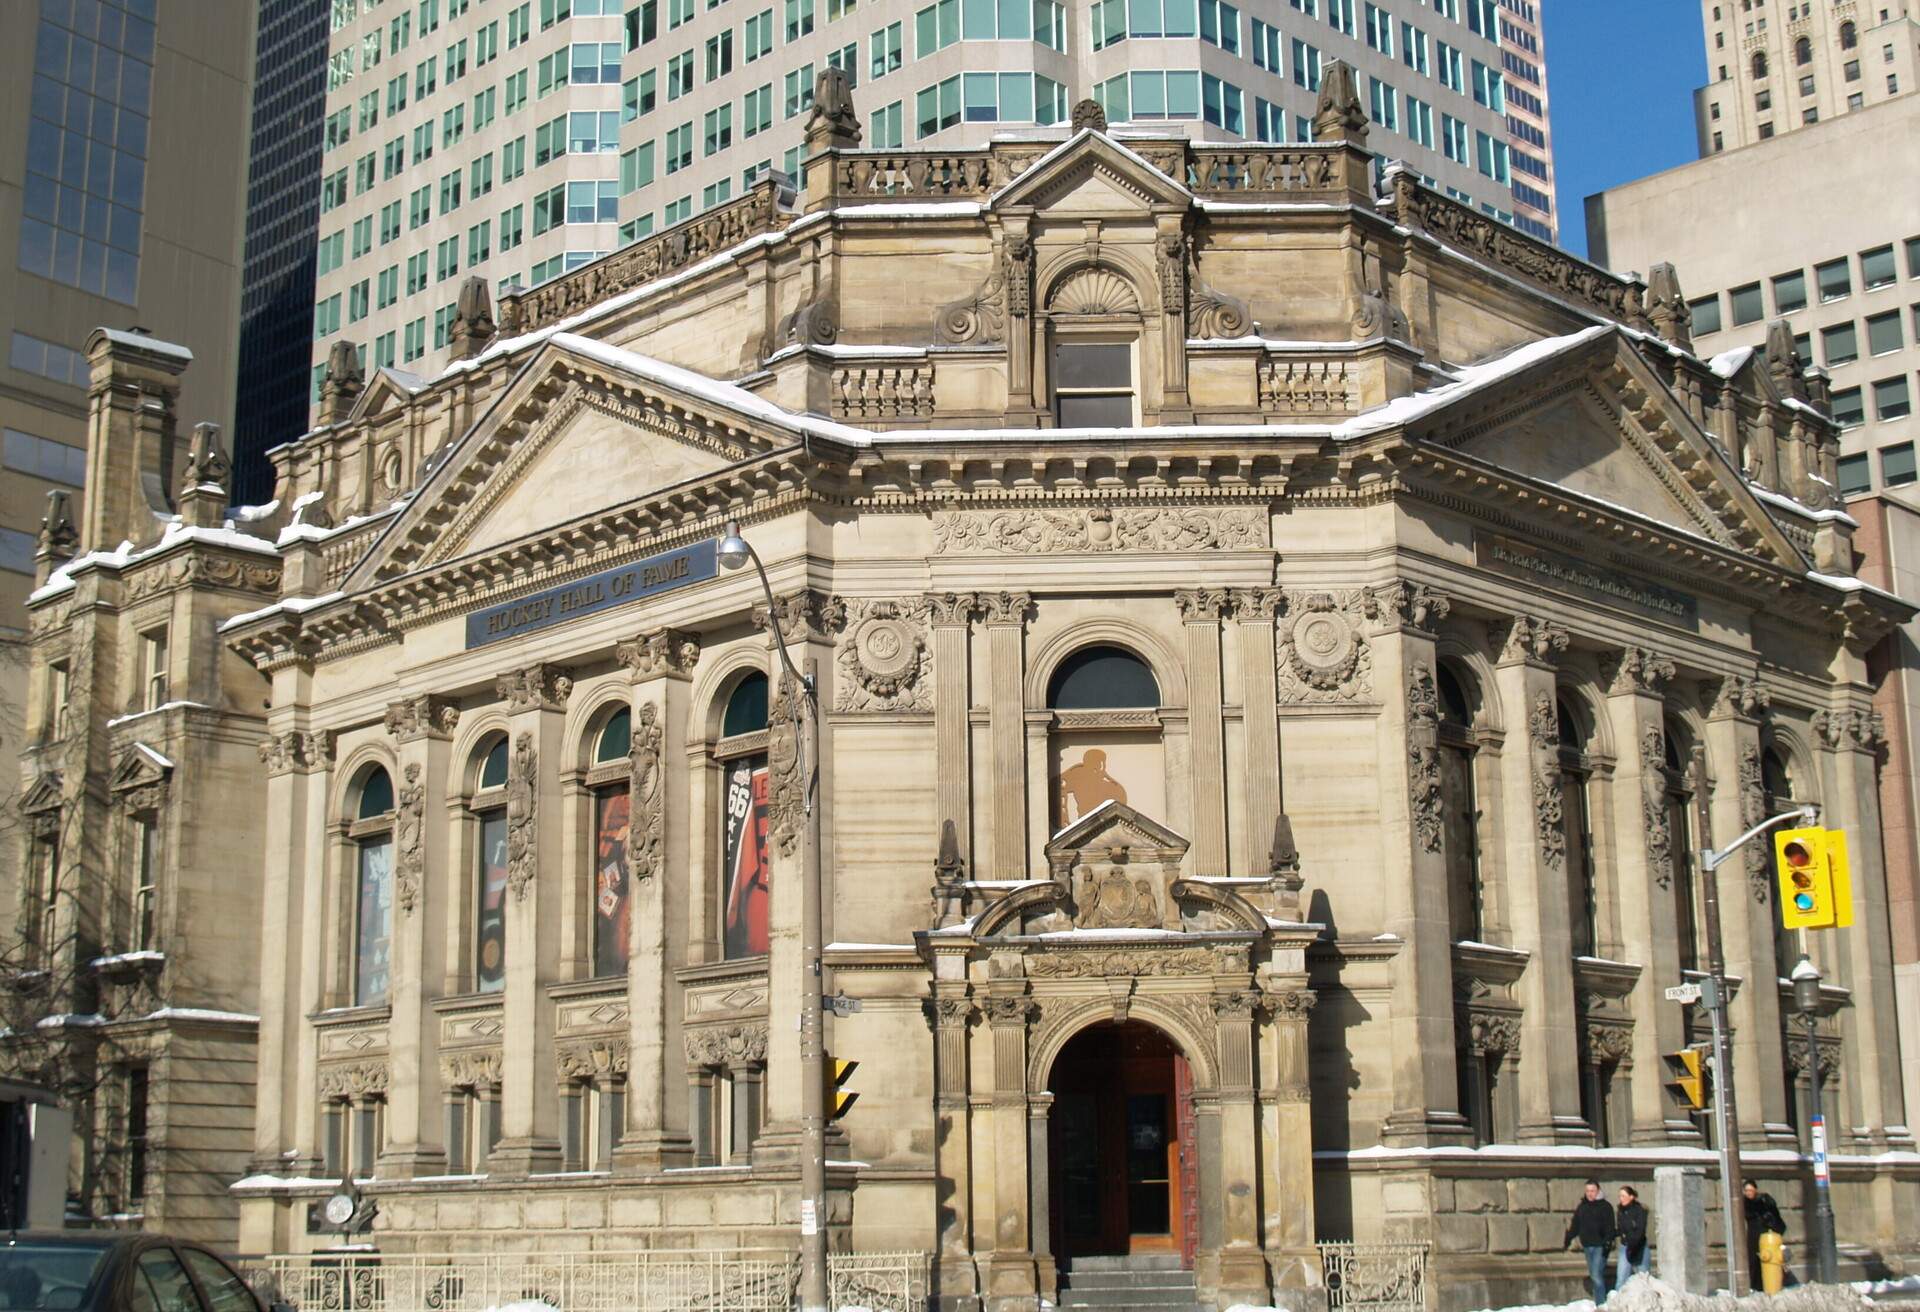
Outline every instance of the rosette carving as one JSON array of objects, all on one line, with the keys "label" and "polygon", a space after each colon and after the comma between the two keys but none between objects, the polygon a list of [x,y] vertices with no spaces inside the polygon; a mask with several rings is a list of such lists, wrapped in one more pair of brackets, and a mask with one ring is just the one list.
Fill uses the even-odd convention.
[{"label": "rosette carving", "polygon": [[931,709],[931,655],[920,620],[926,609],[920,602],[858,601],[849,604],[849,623],[835,660],[841,676],[837,681],[836,709],[842,711],[924,712]]},{"label": "rosette carving", "polygon": [[1288,593],[1285,617],[1278,624],[1277,680],[1279,700],[1285,704],[1301,704],[1353,702],[1371,695],[1371,649],[1362,624],[1371,612],[1370,597],[1363,591]]}]

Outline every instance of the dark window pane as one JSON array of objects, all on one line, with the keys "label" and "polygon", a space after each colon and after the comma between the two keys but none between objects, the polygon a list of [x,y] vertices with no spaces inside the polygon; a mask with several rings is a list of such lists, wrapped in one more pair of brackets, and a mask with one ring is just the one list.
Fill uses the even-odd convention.
[{"label": "dark window pane", "polygon": [[1144,661],[1131,653],[1113,646],[1093,646],[1076,651],[1063,661],[1050,680],[1048,707],[1065,710],[1158,707],[1160,699],[1157,683]]},{"label": "dark window pane", "polygon": [[1124,344],[1064,344],[1056,347],[1055,360],[1055,384],[1057,388],[1131,388],[1130,347]]},{"label": "dark window pane", "polygon": [[768,679],[763,673],[755,672],[746,676],[736,687],[730,697],[723,718],[722,735],[729,736],[766,729],[768,722]]},{"label": "dark window pane", "polygon": [[504,786],[507,780],[508,752],[506,738],[498,738],[489,751],[483,763],[478,787],[485,789]]},{"label": "dark window pane", "polygon": [[1129,426],[1132,422],[1132,396],[1063,395],[1058,397],[1059,425],[1064,428],[1108,428]]},{"label": "dark window pane", "polygon": [[376,767],[365,779],[362,785],[357,816],[362,819],[380,816],[394,809],[394,796],[390,776],[383,768]]},{"label": "dark window pane", "polygon": [[609,719],[600,734],[596,754],[596,761],[603,763],[625,759],[630,751],[631,717],[629,710],[621,709]]}]

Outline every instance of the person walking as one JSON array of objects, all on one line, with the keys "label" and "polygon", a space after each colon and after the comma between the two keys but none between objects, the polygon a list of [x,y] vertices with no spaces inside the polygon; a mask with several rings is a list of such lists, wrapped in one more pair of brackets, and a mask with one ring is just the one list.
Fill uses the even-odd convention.
[{"label": "person walking", "polygon": [[1617,1228],[1620,1245],[1614,1289],[1624,1286],[1635,1272],[1646,1273],[1650,1268],[1648,1244],[1648,1211],[1638,1200],[1637,1190],[1631,1186],[1622,1186],[1618,1192]]},{"label": "person walking", "polygon": [[1742,1186],[1752,1290],[1778,1294],[1784,1283],[1784,1236],[1786,1228],[1781,1212],[1771,1195],[1761,1192],[1753,1179],[1747,1179]]},{"label": "person walking", "polygon": [[1592,1301],[1598,1306],[1605,1303],[1608,1293],[1608,1258],[1617,1234],[1614,1208],[1603,1198],[1598,1181],[1590,1179],[1585,1183],[1583,1199],[1574,1209],[1564,1237],[1563,1248],[1570,1248],[1577,1237],[1581,1244],[1587,1261]]}]

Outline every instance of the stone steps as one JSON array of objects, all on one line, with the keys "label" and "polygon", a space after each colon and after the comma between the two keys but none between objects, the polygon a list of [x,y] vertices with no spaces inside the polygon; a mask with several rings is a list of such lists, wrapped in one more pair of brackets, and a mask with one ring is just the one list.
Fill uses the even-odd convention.
[{"label": "stone steps", "polygon": [[1160,1309],[1192,1309],[1197,1306],[1193,1273],[1182,1268],[1177,1254],[1152,1254],[1120,1257],[1083,1257],[1074,1259],[1061,1275],[1058,1307],[1100,1309],[1104,1312],[1155,1312]]}]

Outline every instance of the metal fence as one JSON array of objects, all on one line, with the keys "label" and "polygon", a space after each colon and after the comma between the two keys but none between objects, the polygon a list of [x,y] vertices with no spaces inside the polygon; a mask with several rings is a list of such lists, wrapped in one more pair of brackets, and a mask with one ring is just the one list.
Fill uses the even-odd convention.
[{"label": "metal fence", "polygon": [[[645,1250],[622,1252],[534,1253],[392,1253],[350,1252],[274,1255],[243,1264],[257,1287],[304,1312],[479,1312],[530,1303],[566,1312],[789,1312],[795,1306],[799,1269],[797,1254],[776,1250]],[[859,1307],[874,1312],[924,1312],[929,1295],[929,1258],[924,1252],[830,1254],[830,1301],[834,1307]]]},{"label": "metal fence", "polygon": [[1330,1311],[1364,1308],[1365,1312],[1426,1312],[1428,1305],[1427,1267],[1429,1246],[1423,1243],[1365,1244],[1332,1242],[1318,1244]]}]

